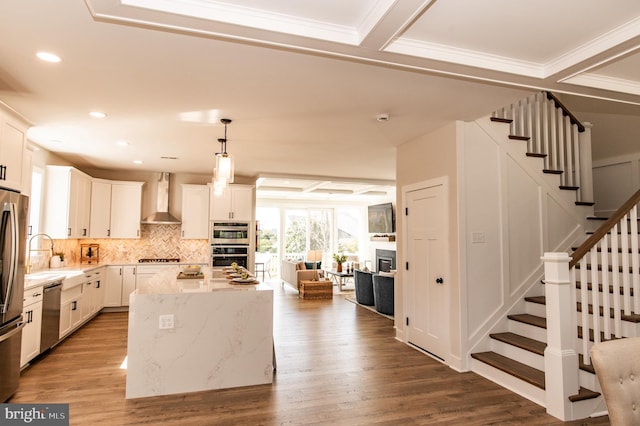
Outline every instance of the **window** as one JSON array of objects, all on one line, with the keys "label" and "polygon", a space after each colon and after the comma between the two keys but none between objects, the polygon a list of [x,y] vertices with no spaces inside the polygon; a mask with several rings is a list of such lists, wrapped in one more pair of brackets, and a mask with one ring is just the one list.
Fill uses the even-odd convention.
[{"label": "window", "polygon": [[349,255],[357,255],[359,251],[359,242],[362,226],[362,211],[356,208],[337,208],[336,213],[337,243],[337,252]]}]

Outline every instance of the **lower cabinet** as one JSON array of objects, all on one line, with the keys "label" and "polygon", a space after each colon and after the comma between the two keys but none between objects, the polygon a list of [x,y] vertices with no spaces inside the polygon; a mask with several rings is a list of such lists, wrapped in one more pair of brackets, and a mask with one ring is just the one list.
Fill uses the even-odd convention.
[{"label": "lower cabinet", "polygon": [[103,267],[85,274],[85,281],[83,284],[82,294],[81,315],[82,320],[85,320],[100,311],[104,306],[104,300],[105,296],[103,283],[104,279]]},{"label": "lower cabinet", "polygon": [[21,354],[20,365],[25,366],[31,360],[40,353],[40,349],[42,316],[43,307],[42,303],[43,299],[43,291],[42,287],[36,287],[31,289],[25,290],[24,295],[23,319],[25,323],[22,334]]},{"label": "lower cabinet", "polygon": [[81,284],[61,291],[61,297],[60,326],[60,338],[64,337],[77,327],[82,321],[82,316],[81,312],[82,304],[82,295],[83,285]]},{"label": "lower cabinet", "polygon": [[129,305],[129,296],[136,288],[136,265],[114,265],[106,267],[106,273],[104,285],[104,307],[120,307]]}]

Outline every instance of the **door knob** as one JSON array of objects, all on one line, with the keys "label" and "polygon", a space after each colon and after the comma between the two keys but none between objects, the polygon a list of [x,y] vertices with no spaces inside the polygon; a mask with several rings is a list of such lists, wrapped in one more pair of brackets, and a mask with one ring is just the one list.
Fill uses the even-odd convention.
[{"label": "door knob", "polygon": [[436,283],[439,284],[443,284],[444,281],[442,277],[439,277],[436,279]]}]

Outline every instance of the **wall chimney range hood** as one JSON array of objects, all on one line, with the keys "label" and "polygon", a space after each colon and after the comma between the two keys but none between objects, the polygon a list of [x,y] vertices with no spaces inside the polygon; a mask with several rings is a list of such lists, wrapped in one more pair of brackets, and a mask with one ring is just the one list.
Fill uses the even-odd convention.
[{"label": "wall chimney range hood", "polygon": [[169,193],[170,187],[169,183],[170,175],[168,172],[161,172],[158,177],[156,193],[156,212],[147,217],[140,222],[143,224],[179,224],[182,222],[169,213]]}]

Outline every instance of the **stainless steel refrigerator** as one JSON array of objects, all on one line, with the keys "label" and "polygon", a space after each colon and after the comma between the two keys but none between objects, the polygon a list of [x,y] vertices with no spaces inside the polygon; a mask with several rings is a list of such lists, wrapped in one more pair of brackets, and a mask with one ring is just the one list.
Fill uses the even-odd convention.
[{"label": "stainless steel refrigerator", "polygon": [[23,307],[26,236],[28,197],[15,192],[0,188],[0,207],[1,211],[0,226],[0,402],[6,402],[17,390],[20,374],[20,362],[23,321],[22,315]]}]

